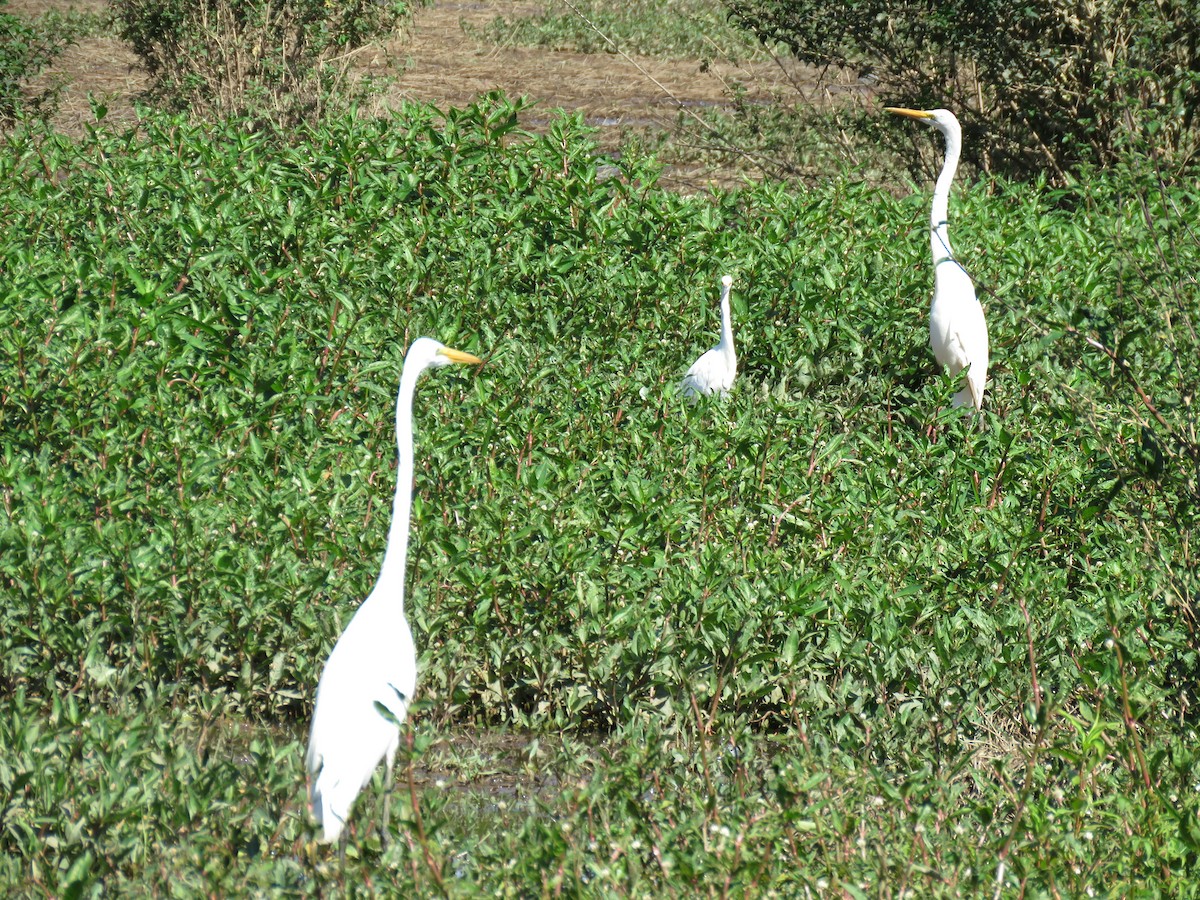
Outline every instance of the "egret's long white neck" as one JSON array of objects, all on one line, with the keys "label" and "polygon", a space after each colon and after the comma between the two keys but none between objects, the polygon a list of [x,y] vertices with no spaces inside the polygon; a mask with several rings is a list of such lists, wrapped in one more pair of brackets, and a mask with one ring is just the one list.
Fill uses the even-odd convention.
[{"label": "egret's long white neck", "polygon": [[736,357],[731,318],[730,293],[730,285],[724,283],[720,299],[721,323],[721,338],[719,346],[731,365],[736,364]]},{"label": "egret's long white neck", "polygon": [[398,457],[397,485],[394,498],[392,517],[378,584],[392,594],[403,612],[405,578],[412,503],[412,489],[414,476],[413,399],[416,384],[423,367],[415,364],[406,364],[401,376],[396,408],[396,434]]},{"label": "egret's long white neck", "polygon": [[931,210],[931,232],[930,236],[933,261],[935,265],[941,261],[954,257],[948,233],[948,204],[950,191],[959,161],[961,146],[961,133],[958,127],[948,127],[944,129],[939,128],[945,138],[946,147],[944,164],[935,185]]}]

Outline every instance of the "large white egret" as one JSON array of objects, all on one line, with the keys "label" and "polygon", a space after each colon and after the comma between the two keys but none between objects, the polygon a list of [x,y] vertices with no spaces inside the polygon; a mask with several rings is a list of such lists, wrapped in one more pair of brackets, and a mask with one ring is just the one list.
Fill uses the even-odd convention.
[{"label": "large white egret", "polygon": [[732,329],[730,306],[731,276],[725,275],[721,279],[722,287],[720,299],[721,325],[721,339],[717,345],[700,356],[687,372],[681,382],[680,389],[683,395],[694,399],[696,395],[717,393],[724,396],[731,389],[735,379],[737,362]]},{"label": "large white egret", "polygon": [[[333,842],[342,836],[351,808],[361,789],[368,783],[381,760],[386,763],[389,788],[399,740],[399,724],[405,717],[417,683],[416,650],[404,610],[404,591],[413,484],[413,395],[419,376],[427,369],[455,363],[480,364],[480,358],[444,346],[431,338],[421,337],[413,342],[405,355],[396,406],[396,434],[399,462],[392,518],[380,573],[372,591],[353,616],[329,656],[319,681],[306,759],[312,814],[323,830],[322,841]],[[390,793],[385,793],[381,838],[385,843]]]},{"label": "large white egret", "polygon": [[888,107],[886,112],[918,120],[940,131],[945,139],[945,162],[935,185],[931,210],[930,238],[935,276],[934,293],[930,313],[930,341],[936,360],[954,376],[967,367],[967,386],[953,396],[953,406],[973,405],[977,411],[982,409],[989,361],[988,333],[983,309],[977,298],[972,280],[953,253],[948,234],[948,202],[951,185],[958,165],[961,148],[961,128],[955,115],[946,109],[921,110]]}]

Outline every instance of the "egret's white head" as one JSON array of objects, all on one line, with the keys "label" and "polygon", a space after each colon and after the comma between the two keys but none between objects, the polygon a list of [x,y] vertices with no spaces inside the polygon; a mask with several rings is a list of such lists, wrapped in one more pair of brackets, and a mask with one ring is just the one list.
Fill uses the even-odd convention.
[{"label": "egret's white head", "polygon": [[473,355],[447,347],[440,342],[428,337],[418,337],[410,346],[405,357],[405,364],[420,369],[439,367],[456,363],[465,364],[481,364],[483,360]]},{"label": "egret's white head", "polygon": [[914,119],[937,129],[947,136],[953,135],[961,136],[961,127],[956,117],[951,111],[941,108],[929,110],[919,110],[904,108],[888,107],[884,110],[892,114]]}]

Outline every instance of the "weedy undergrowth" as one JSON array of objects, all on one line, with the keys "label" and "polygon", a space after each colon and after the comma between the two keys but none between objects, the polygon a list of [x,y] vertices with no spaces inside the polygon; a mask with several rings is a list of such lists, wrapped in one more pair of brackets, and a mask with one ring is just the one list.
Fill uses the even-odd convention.
[{"label": "weedy undergrowth", "polygon": [[[1193,894],[1197,839],[1194,405],[1195,242],[1188,189],[1119,172],[1074,193],[994,181],[955,195],[956,246],[986,292],[995,374],[980,423],[947,407],[956,385],[936,371],[927,346],[926,197],[896,198],[844,175],[799,193],[775,182],[691,198],[658,189],[652,163],[598,159],[587,128],[568,115],[537,137],[520,128],[521,104],[495,95],[461,111],[408,106],[386,120],[333,119],[297,140],[150,114],[127,132],[98,125],[80,140],[11,138],[0,160],[0,352],[0,682],[11,701],[0,721],[0,881],[19,893],[545,893],[904,893],[1029,893]],[[342,869],[310,844],[299,753],[320,665],[377,571],[394,483],[393,399],[404,347],[426,333],[488,358],[481,370],[419,391],[410,610],[421,653],[421,700],[401,768],[395,841],[386,852],[370,829],[376,803],[368,791],[356,813],[354,850]],[[731,273],[741,375],[730,401],[690,405],[674,394],[680,374],[715,338],[715,285]],[[489,750],[493,733],[511,734],[517,753]]]}]

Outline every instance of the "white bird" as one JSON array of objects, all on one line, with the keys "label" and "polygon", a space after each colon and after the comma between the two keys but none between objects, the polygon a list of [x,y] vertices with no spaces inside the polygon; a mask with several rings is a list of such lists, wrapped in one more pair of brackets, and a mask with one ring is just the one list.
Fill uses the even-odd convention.
[{"label": "white bird", "polygon": [[961,152],[961,128],[955,115],[946,109],[922,110],[888,107],[885,111],[920,121],[941,131],[946,143],[944,166],[936,182],[932,201],[930,236],[935,276],[935,287],[930,313],[930,337],[932,350],[938,363],[947,368],[952,377],[967,367],[967,386],[953,396],[953,406],[973,405],[976,410],[982,410],[989,362],[989,346],[987,325],[970,276],[954,256],[948,235],[948,198]]},{"label": "white bird", "polygon": [[[344,837],[343,830],[357,795],[367,785],[381,760],[386,763],[388,787],[399,742],[399,723],[404,720],[414,693],[417,678],[416,649],[404,610],[404,590],[413,483],[413,395],[418,378],[426,369],[455,363],[480,364],[480,359],[423,336],[412,343],[405,356],[396,405],[396,435],[399,458],[397,485],[393,502],[393,512],[381,570],[375,585],[339,638],[326,663],[319,682],[306,759],[312,815],[323,830],[322,841],[330,843]],[[381,838],[385,843],[390,793],[385,793]]]},{"label": "white bird", "polygon": [[731,276],[725,274],[722,278],[722,290],[720,300],[721,322],[721,340],[716,346],[702,354],[686,373],[680,385],[682,394],[693,399],[699,394],[709,395],[715,392],[723,396],[731,389],[735,379],[737,362],[731,321],[730,304]]}]

